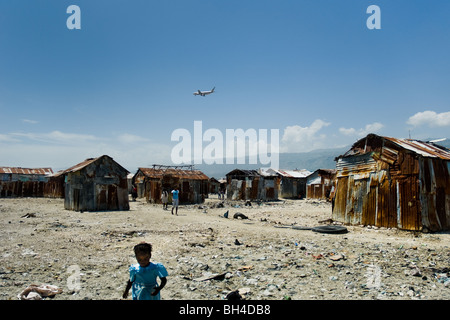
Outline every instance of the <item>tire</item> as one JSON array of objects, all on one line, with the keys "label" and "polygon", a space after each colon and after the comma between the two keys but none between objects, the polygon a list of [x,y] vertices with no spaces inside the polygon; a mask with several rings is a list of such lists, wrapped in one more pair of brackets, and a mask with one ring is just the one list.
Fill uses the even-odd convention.
[{"label": "tire", "polygon": [[312,231],[320,233],[335,234],[344,234],[348,232],[347,228],[342,226],[339,226],[330,225],[326,226],[321,226],[315,227],[311,229]]}]

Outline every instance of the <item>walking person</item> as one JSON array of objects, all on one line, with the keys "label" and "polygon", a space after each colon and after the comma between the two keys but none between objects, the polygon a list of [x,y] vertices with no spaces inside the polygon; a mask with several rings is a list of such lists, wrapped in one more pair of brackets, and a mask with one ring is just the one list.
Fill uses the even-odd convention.
[{"label": "walking person", "polygon": [[168,190],[164,190],[162,193],[161,198],[163,206],[163,209],[166,210],[168,209],[168,201],[169,195],[167,191]]},{"label": "walking person", "polygon": [[137,192],[137,190],[136,185],[132,185],[132,190],[131,194],[132,192],[132,197],[133,201],[136,201],[137,195],[138,197]]},{"label": "walking person", "polygon": [[177,187],[175,187],[175,189],[171,191],[172,195],[172,204],[173,204],[171,212],[173,216],[173,211],[175,207],[176,213],[176,215],[178,215],[177,212],[178,213],[179,195],[179,191]]}]

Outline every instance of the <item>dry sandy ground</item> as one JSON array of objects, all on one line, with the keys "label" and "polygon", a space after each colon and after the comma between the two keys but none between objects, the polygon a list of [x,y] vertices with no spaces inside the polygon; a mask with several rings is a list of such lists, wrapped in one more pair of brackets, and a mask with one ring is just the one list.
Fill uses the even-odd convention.
[{"label": "dry sandy ground", "polygon": [[[131,210],[124,212],[76,212],[64,210],[63,199],[0,199],[1,230],[0,237],[0,300],[17,300],[19,293],[31,284],[51,284],[63,289],[52,299],[71,300],[120,300],[128,277],[128,266],[134,263],[133,246],[143,240],[153,244],[153,261],[163,263],[169,274],[167,285],[161,292],[162,299],[222,300],[230,292],[239,289],[244,300],[312,299],[316,300],[355,299],[450,299],[450,264],[450,233],[426,234],[358,226],[347,226],[349,232],[345,234],[326,234],[286,227],[291,225],[310,227],[321,225],[319,221],[331,218],[331,205],[325,201],[289,200],[244,206],[244,202],[225,202],[224,208],[217,208],[218,200],[213,196],[202,205],[180,206],[179,216],[172,215],[160,205],[148,204],[142,201],[130,202]],[[236,211],[245,214],[249,219],[232,219]],[[229,210],[229,218],[222,216]]]}]

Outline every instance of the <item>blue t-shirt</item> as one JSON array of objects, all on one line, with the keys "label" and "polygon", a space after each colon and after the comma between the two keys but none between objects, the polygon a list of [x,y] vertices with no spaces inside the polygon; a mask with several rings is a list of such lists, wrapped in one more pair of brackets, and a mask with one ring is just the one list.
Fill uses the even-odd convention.
[{"label": "blue t-shirt", "polygon": [[138,264],[134,264],[130,266],[129,270],[130,274],[130,280],[132,283],[132,300],[160,300],[160,292],[155,296],[151,295],[153,287],[158,287],[157,277],[162,278],[168,276],[168,272],[162,264],[158,263],[151,263],[146,267],[142,267]]},{"label": "blue t-shirt", "polygon": [[174,200],[178,199],[178,197],[179,191],[177,190],[172,190],[172,196],[173,194],[172,199],[174,199]]}]

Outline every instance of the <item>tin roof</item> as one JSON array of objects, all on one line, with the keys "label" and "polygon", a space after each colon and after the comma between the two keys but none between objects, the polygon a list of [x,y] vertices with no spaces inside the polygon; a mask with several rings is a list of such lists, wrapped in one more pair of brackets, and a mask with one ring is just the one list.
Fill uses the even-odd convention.
[{"label": "tin roof", "polygon": [[280,175],[284,177],[293,178],[305,178],[313,173],[308,170],[304,169],[298,170],[293,170],[275,169],[269,168],[267,169],[263,168],[259,170],[259,171],[261,175],[266,176]]},{"label": "tin roof", "polygon": [[50,168],[31,168],[11,167],[0,167],[0,173],[13,174],[37,175],[48,175],[53,174],[53,170]]},{"label": "tin roof", "polygon": [[236,169],[235,169],[226,174],[227,178],[229,176],[233,176],[250,177],[256,177],[260,175],[257,170]]},{"label": "tin roof", "polygon": [[370,134],[354,143],[350,150],[343,155],[336,158],[336,160],[339,158],[355,155],[359,155],[374,151],[382,148],[386,151],[390,150],[384,146],[383,140],[388,141],[402,148],[413,152],[424,157],[435,158],[439,158],[445,160],[450,160],[450,150],[434,143],[411,139],[403,139],[390,137],[380,136],[374,134]]},{"label": "tin roof", "polygon": [[446,148],[442,147],[430,142],[426,142],[418,140],[408,139],[400,139],[388,137],[383,137],[386,139],[406,149],[414,152],[425,157],[438,158],[445,160],[450,160],[450,151]]},{"label": "tin roof", "polygon": [[160,179],[165,176],[170,175],[176,177],[180,179],[195,180],[210,180],[204,173],[199,170],[189,170],[170,168],[159,169],[151,168],[138,168],[145,176],[151,178]]},{"label": "tin roof", "polygon": [[64,173],[74,172],[79,170],[85,167],[94,162],[101,157],[96,157],[98,158],[89,158],[69,168],[65,170],[63,170],[63,174]]},{"label": "tin roof", "polygon": [[[63,172],[58,172],[59,175],[62,174],[73,172],[75,172],[82,169],[91,164],[104,157],[107,157],[114,161],[113,158],[110,157],[106,155],[102,155],[102,156],[95,158],[89,158],[67,169],[62,171]],[[129,171],[124,168],[119,164],[116,162],[119,167],[120,167],[128,173]]]}]

